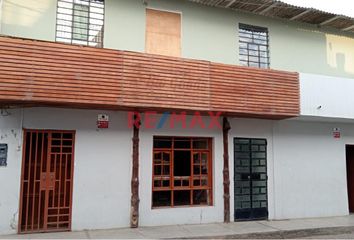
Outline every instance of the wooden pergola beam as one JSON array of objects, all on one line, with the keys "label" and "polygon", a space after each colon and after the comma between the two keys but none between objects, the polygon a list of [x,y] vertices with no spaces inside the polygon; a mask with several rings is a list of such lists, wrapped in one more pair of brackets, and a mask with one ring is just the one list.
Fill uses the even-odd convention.
[{"label": "wooden pergola beam", "polygon": [[354,29],[354,25],[344,28],[340,29],[343,31],[348,31]]},{"label": "wooden pergola beam", "polygon": [[229,7],[237,1],[238,0],[233,0],[231,1],[224,7],[228,8]]},{"label": "wooden pergola beam", "polygon": [[260,12],[258,13],[262,15],[266,13],[272,9],[277,5],[278,5],[278,2],[275,2]]},{"label": "wooden pergola beam", "polygon": [[230,220],[230,186],[229,167],[228,138],[228,133],[231,128],[229,123],[227,117],[223,117],[223,146],[224,150],[223,157],[223,177],[224,197],[224,222],[229,224]]},{"label": "wooden pergola beam", "polygon": [[335,16],[331,18],[320,23],[319,25],[322,26],[334,21],[342,17],[340,16]]},{"label": "wooden pergola beam", "polygon": [[290,20],[294,20],[298,19],[303,16],[311,12],[312,10],[313,9],[308,9],[306,10],[301,13],[296,15],[291,18],[290,19]]},{"label": "wooden pergola beam", "polygon": [[251,12],[256,13],[263,8],[269,4],[268,2],[266,3],[265,3],[260,6]]},{"label": "wooden pergola beam", "polygon": [[[139,194],[139,130],[141,123],[139,118],[138,125],[134,124],[133,131],[133,136],[132,141],[133,145],[132,150],[133,151],[132,158],[132,168],[131,189],[131,213],[130,224],[131,228],[137,228],[139,225],[139,201],[140,203]],[[135,113],[134,118],[135,123],[136,121],[138,116]]]}]

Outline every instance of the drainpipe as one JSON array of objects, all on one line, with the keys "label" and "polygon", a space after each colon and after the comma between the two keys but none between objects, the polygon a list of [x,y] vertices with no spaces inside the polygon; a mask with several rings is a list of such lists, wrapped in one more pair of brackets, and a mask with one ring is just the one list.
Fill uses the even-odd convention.
[{"label": "drainpipe", "polygon": [[[134,124],[133,131],[133,136],[132,141],[133,145],[132,166],[131,192],[131,211],[130,224],[131,228],[137,228],[139,224],[139,170],[139,129],[141,125],[141,121],[138,121],[138,124]],[[134,117],[135,123],[137,119],[137,115],[135,113]]]},{"label": "drainpipe", "polygon": [[229,168],[228,137],[228,133],[231,128],[230,124],[228,121],[227,117],[223,117],[223,146],[224,150],[223,157],[223,176],[224,196],[224,222],[229,224],[230,220],[230,185]]}]

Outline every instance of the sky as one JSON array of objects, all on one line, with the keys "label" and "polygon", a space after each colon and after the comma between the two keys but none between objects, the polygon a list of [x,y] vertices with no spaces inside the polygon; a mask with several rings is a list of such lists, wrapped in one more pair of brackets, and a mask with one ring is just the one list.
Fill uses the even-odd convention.
[{"label": "sky", "polygon": [[349,16],[354,18],[354,0],[281,0],[284,2],[294,5],[304,7],[310,7],[322,10],[327,12]]}]

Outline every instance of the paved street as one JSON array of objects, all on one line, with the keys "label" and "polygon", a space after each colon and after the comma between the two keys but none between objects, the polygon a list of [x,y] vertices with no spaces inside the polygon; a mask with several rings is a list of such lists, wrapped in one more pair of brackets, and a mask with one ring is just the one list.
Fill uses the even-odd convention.
[{"label": "paved street", "polygon": [[127,228],[123,229],[97,230],[91,230],[55,233],[20,235],[15,235],[0,236],[0,238],[11,239],[46,239],[50,238],[61,239],[65,238],[76,239],[110,239],[114,238],[127,239],[136,239],[147,238],[151,239],[164,238],[207,238],[211,239],[216,238],[236,238],[240,239],[245,238],[269,238],[281,239],[284,238],[311,238],[313,239],[354,238],[354,215],[349,216],[326,218],[303,219],[272,221],[263,221],[241,222],[226,224],[179,225],[155,227],[143,227],[136,229]]}]

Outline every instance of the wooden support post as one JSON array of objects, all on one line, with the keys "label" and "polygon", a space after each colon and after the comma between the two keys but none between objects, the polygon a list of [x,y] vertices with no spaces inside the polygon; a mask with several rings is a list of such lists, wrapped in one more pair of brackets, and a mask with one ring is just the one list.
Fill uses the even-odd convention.
[{"label": "wooden support post", "polygon": [[[133,131],[133,136],[132,141],[133,145],[132,164],[132,169],[131,190],[131,211],[130,224],[131,228],[137,228],[139,224],[139,200],[140,202],[139,195],[139,129],[141,125],[141,123],[139,119],[138,124],[134,124]],[[136,120],[138,116],[136,114],[134,117],[135,121]]]},{"label": "wooden support post", "polygon": [[224,163],[223,168],[223,175],[224,195],[224,222],[229,224],[230,220],[230,188],[229,167],[229,163],[228,142],[228,133],[231,128],[227,118],[225,116],[223,119],[223,145],[224,149],[223,158]]}]

